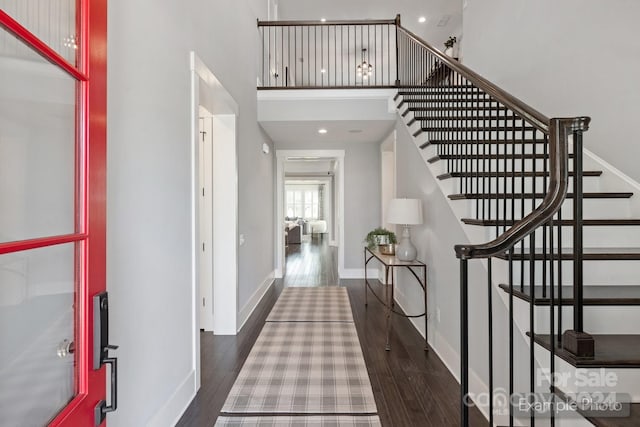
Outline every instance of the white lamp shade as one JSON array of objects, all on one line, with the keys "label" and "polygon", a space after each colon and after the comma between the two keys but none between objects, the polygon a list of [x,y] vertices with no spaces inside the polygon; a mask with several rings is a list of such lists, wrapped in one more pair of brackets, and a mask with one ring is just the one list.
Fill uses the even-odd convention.
[{"label": "white lamp shade", "polygon": [[422,206],[422,200],[418,199],[392,199],[389,205],[387,215],[387,222],[393,224],[397,224],[414,225],[423,223]]}]

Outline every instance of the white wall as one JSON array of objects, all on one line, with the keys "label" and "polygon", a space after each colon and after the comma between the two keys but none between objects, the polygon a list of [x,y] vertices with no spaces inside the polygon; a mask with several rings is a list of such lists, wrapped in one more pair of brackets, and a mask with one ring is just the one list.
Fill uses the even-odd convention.
[{"label": "white wall", "polygon": [[344,165],[344,227],[345,239],[344,256],[346,269],[363,269],[363,242],[366,235],[370,230],[380,225],[380,152],[378,144],[370,143],[343,143],[329,142],[316,146],[311,146],[304,141],[296,143],[284,143],[276,142],[276,149],[281,150],[345,150]]},{"label": "white wall", "polygon": [[596,0],[568,0],[559,2],[552,0],[467,0],[463,15],[463,59],[466,65],[550,117],[584,115],[592,116],[591,128],[585,135],[585,146],[636,180],[640,180],[640,172],[636,160],[640,155],[640,145],[634,142],[636,118],[640,112],[640,87],[637,77],[640,73],[640,43],[638,38],[637,19],[640,15],[640,2],[633,0],[613,0],[604,2]]},{"label": "white wall", "polygon": [[194,1],[187,5],[179,2],[134,0],[126,2],[111,2],[109,6],[108,217],[107,287],[110,293],[112,342],[120,345],[119,408],[109,419],[110,426],[151,425],[171,425],[190,398],[194,356],[191,347],[191,313],[194,308],[191,297],[190,124],[190,86],[189,53],[192,49],[220,80],[239,105],[238,130],[239,190],[239,231],[245,235],[246,242],[239,250],[239,306],[243,307],[273,269],[273,158],[261,152],[262,142],[269,142],[256,123],[256,66],[258,41],[255,18],[266,18],[266,2],[253,0]]}]

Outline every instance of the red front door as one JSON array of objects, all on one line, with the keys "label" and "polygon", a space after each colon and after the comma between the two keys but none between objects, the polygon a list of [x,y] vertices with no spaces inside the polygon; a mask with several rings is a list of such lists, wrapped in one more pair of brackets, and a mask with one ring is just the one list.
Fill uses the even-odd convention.
[{"label": "red front door", "polygon": [[106,0],[66,0],[50,1],[3,1],[0,11],[0,425],[95,426],[96,406],[105,399],[105,366],[94,370],[93,343],[93,297],[105,290],[106,154]]}]

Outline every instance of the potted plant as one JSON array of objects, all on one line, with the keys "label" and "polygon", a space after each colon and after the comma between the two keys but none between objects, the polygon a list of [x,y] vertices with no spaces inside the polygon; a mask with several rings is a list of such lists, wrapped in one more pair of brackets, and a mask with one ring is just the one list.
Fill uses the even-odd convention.
[{"label": "potted plant", "polygon": [[395,253],[395,245],[397,241],[395,233],[391,231],[384,228],[378,227],[367,234],[365,241],[369,249],[373,249],[377,247],[381,253],[391,255]]},{"label": "potted plant", "polygon": [[444,43],[445,49],[444,53],[449,57],[453,57],[454,51],[454,46],[458,39],[454,36],[450,36],[447,41]]}]

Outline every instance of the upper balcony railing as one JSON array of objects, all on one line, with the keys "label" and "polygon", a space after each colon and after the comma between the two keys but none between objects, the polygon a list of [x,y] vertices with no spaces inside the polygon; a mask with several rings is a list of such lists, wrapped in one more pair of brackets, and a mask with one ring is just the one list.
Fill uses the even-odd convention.
[{"label": "upper balcony railing", "polygon": [[400,16],[393,20],[331,21],[258,21],[258,26],[263,45],[263,49],[259,65],[259,89],[296,88],[376,88],[397,87],[397,33],[400,22]]}]

